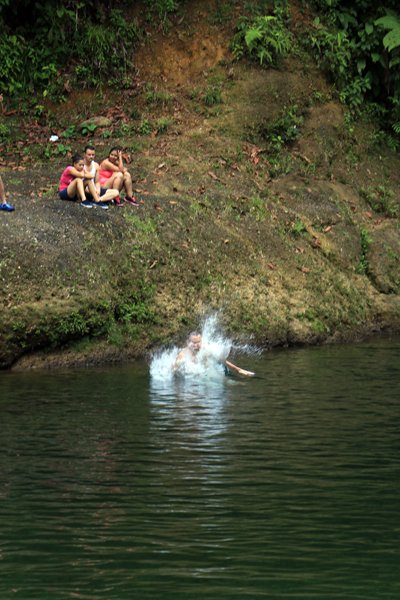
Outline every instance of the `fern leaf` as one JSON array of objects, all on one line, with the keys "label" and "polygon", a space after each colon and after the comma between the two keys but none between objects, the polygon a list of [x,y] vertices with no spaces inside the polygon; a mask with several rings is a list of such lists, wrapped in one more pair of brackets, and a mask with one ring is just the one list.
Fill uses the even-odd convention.
[{"label": "fern leaf", "polygon": [[386,29],[391,30],[384,36],[383,41],[384,47],[390,52],[396,48],[400,46],[400,19],[397,15],[389,14],[376,20],[375,24],[379,25]]},{"label": "fern leaf", "polygon": [[384,47],[390,52],[396,48],[400,46],[400,26],[397,32],[394,30],[391,31],[384,36],[383,41]]},{"label": "fern leaf", "polygon": [[267,62],[267,64],[272,64],[273,62],[273,58],[272,54],[267,50],[268,49],[262,48],[259,53],[258,55],[260,63],[260,65],[263,65],[264,62]]},{"label": "fern leaf", "polygon": [[247,31],[245,36],[245,40],[246,44],[249,49],[253,46],[255,41],[260,40],[262,37],[262,33],[259,29],[255,28],[252,28]]},{"label": "fern leaf", "polygon": [[392,127],[396,134],[400,134],[400,122],[395,122],[397,123],[393,123]]},{"label": "fern leaf", "polygon": [[374,23],[381,26],[386,29],[390,29],[392,30],[397,28],[400,27],[400,21],[398,17],[393,14],[389,14],[385,16],[377,19],[376,19]]}]

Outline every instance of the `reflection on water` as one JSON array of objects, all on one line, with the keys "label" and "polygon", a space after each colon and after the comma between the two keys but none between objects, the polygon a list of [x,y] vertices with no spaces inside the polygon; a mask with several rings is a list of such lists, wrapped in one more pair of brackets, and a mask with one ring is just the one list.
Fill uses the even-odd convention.
[{"label": "reflection on water", "polygon": [[113,599],[235,599],[249,598],[382,600],[400,598],[398,500],[399,490],[400,340],[379,340],[355,346],[296,350],[246,357],[244,367],[255,369],[259,377],[243,380],[224,376],[221,371],[188,377],[150,377],[147,365],[140,364],[122,368],[54,373],[0,374],[0,598],[53,600],[58,598]]},{"label": "reflection on water", "polygon": [[229,391],[229,382],[225,381],[225,377],[223,373],[213,379],[200,377],[194,378],[176,377],[164,383],[152,380],[150,387],[150,396],[152,411],[157,427],[161,419],[165,419],[168,426],[168,420],[174,420],[178,419],[182,426],[183,432],[185,422],[189,430],[195,426],[204,431],[205,435],[212,436],[224,429],[226,424],[223,410]]}]

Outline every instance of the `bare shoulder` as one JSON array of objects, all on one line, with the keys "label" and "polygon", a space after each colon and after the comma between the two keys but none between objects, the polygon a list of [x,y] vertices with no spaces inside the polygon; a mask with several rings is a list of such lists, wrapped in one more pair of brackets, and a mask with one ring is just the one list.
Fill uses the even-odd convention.
[{"label": "bare shoulder", "polygon": [[181,349],[177,355],[176,360],[179,361],[184,359],[186,354],[186,349]]}]

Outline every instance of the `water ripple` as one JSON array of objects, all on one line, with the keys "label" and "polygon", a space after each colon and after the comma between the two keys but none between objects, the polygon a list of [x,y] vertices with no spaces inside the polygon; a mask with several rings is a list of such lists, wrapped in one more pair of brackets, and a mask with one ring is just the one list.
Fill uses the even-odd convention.
[{"label": "water ripple", "polygon": [[145,367],[53,375],[22,375],[0,378],[2,433],[0,453],[0,599],[12,598],[50,600],[67,598],[102,599],[239,599],[264,597],[289,600],[380,600],[400,597],[398,508],[400,387],[398,362],[400,345],[392,343],[343,348],[325,348],[279,353],[256,359],[258,378],[244,382],[224,378],[209,385],[155,386],[149,380]]}]

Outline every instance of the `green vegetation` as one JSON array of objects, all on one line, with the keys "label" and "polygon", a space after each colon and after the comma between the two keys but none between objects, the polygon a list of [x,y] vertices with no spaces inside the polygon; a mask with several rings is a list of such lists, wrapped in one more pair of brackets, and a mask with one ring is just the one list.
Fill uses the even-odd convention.
[{"label": "green vegetation", "polygon": [[115,345],[122,346],[127,337],[134,338],[143,324],[158,324],[157,314],[153,307],[154,286],[143,281],[136,281],[134,290],[127,289],[125,295],[120,297],[118,302],[114,304],[110,301],[90,302],[83,308],[73,309],[63,315],[53,314],[51,310],[45,311],[41,314],[37,314],[33,306],[28,306],[29,312],[25,314],[19,314],[10,325],[10,333],[4,335],[4,340],[8,341],[9,351],[17,355],[21,355],[27,350],[53,349],[78,344],[83,351],[93,338],[106,338]]},{"label": "green vegetation", "polygon": [[[141,289],[139,285],[139,291],[116,306],[114,312],[116,321],[119,321],[126,324],[129,323],[141,323],[156,322],[156,314],[149,304],[154,292],[154,288],[153,287]],[[145,293],[140,293],[145,289]]]},{"label": "green vegetation", "polygon": [[257,222],[264,221],[267,217],[267,212],[265,200],[259,197],[253,197],[249,199],[250,212],[253,216]]},{"label": "green vegetation", "polygon": [[11,132],[9,128],[6,124],[0,123],[0,142],[3,142],[9,139]]},{"label": "green vegetation", "polygon": [[[232,50],[236,58],[249,57],[265,67],[278,66],[280,59],[292,51],[298,51],[298,40],[323,69],[331,75],[340,98],[352,111],[371,115],[380,120],[383,128],[388,124],[396,135],[400,134],[400,13],[397,0],[386,0],[383,5],[369,0],[356,0],[350,4],[345,0],[302,0],[303,11],[313,9],[315,18],[310,28],[310,21],[292,22],[290,3],[285,0],[275,2],[263,0],[259,2],[243,2],[232,42]],[[145,22],[140,23],[129,14],[131,3],[122,0],[111,10],[106,2],[46,0],[40,3],[28,0],[13,3],[9,0],[0,0],[0,22],[2,33],[0,44],[0,92],[16,101],[18,97],[33,98],[36,106],[42,106],[37,95],[59,101],[64,99],[68,86],[95,87],[104,84],[118,88],[130,82],[129,72],[133,65],[135,47],[143,37]],[[166,30],[172,26],[172,16],[181,9],[190,10],[190,3],[182,0],[143,0],[146,19],[156,28]],[[165,107],[173,100],[168,92],[155,90],[149,83],[146,92],[149,104]],[[219,23],[225,23],[236,14],[231,1],[216,1],[215,10]],[[221,102],[220,88],[215,87],[206,92],[204,100],[208,107]]]},{"label": "green vegetation", "polygon": [[384,4],[366,0],[356,0],[350,4],[344,0],[312,0],[311,4],[318,12],[311,32],[309,27],[303,33],[303,44],[311,49],[319,65],[331,74],[337,88],[341,101],[348,105],[354,113],[371,112],[371,106],[375,108],[375,114],[380,116],[383,126],[388,123],[396,134],[400,132],[400,14],[397,0],[386,0]]},{"label": "green vegetation", "polygon": [[307,232],[307,230],[306,226],[303,221],[299,220],[298,220],[292,224],[291,229],[291,233],[296,237],[298,237],[302,235]]},{"label": "green vegetation", "polygon": [[[32,199],[28,220],[22,210],[2,220],[6,225],[24,220],[26,227],[8,229],[4,256],[0,262],[5,308],[0,325],[5,366],[24,352],[81,343],[84,350],[89,339],[140,354],[146,351],[156,337],[172,340],[207,307],[222,307],[235,333],[248,332],[261,344],[315,343],[357,326],[361,330],[386,326],[395,310],[381,296],[399,289],[399,269],[397,175],[399,158],[387,147],[396,148],[396,128],[384,129],[385,119],[392,118],[396,88],[393,62],[377,87],[366,84],[363,70],[357,71],[350,28],[334,16],[344,3],[329,0],[330,10],[307,3],[215,1],[221,37],[209,24],[214,4],[201,23],[190,2],[145,2],[149,12],[140,11],[147,42],[134,47],[141,34],[121,41],[123,62],[115,68],[108,52],[106,9],[102,2],[79,5],[72,0],[59,11],[74,10],[78,30],[98,51],[98,64],[92,72],[85,59],[80,59],[78,42],[52,53],[41,76],[26,70],[20,91],[0,103],[0,139],[10,200]],[[117,142],[131,157],[130,168],[141,207],[76,213],[74,205],[56,204],[58,165],[67,164],[66,157],[90,141],[96,145],[98,160]],[[398,49],[395,21],[374,15],[373,33],[392,62]],[[26,50],[29,31],[24,23],[15,29],[17,16],[11,3],[0,0],[0,10],[7,35],[14,34]],[[54,160],[33,188],[28,176],[34,155]],[[241,11],[243,28],[236,36],[237,58],[244,57],[239,66],[226,51]],[[8,69],[6,56],[1,84],[4,95],[18,73]],[[131,5],[119,30],[132,26],[138,6]],[[37,47],[37,32],[30,32],[31,56],[46,50]],[[332,77],[331,82],[312,65],[312,57]],[[178,34],[164,36],[162,30],[175,25]],[[168,61],[156,55],[160,47],[168,49]],[[97,115],[106,117],[99,127],[89,120]],[[61,100],[65,89],[68,103],[58,105],[51,100]],[[37,26],[44,34],[45,10]],[[22,100],[17,110],[18,94],[26,94],[32,99]],[[58,141],[49,143],[50,131],[58,134]],[[14,186],[13,172],[18,173],[19,191]],[[109,83],[107,67],[117,76]],[[137,61],[138,68],[130,71],[130,60]],[[338,98],[353,110],[342,110]],[[359,37],[364,39],[368,30],[360,28]],[[193,61],[185,70],[190,50]],[[41,214],[50,220],[42,227]],[[166,70],[179,64],[173,75]],[[301,30],[302,48],[297,45]]]},{"label": "green vegetation", "polygon": [[[66,78],[72,83],[90,87],[98,85],[107,77],[108,83],[119,85],[121,78],[131,65],[130,58],[134,46],[140,37],[141,33],[136,22],[127,20],[121,10],[116,8],[108,9],[105,3],[71,1],[66,6],[60,1],[45,0],[41,3],[25,0],[16,4],[6,0],[1,0],[0,5],[0,22],[2,30],[2,36],[0,44],[0,91],[8,96],[28,96],[39,89],[43,96],[56,100],[61,100],[65,92],[63,85]],[[65,73],[65,78],[60,76],[60,69]]]},{"label": "green vegetation", "polygon": [[145,87],[146,98],[146,102],[150,105],[160,106],[164,108],[168,106],[172,103],[173,97],[169,92],[161,90],[156,90],[152,83],[148,82]]},{"label": "green vegetation", "polygon": [[304,118],[296,104],[292,106],[284,107],[278,118],[261,126],[260,127],[258,132],[260,136],[268,142],[270,151],[277,153],[286,145],[293,143],[296,140],[300,133],[300,128],[303,122]]},{"label": "green vegetation", "polygon": [[212,87],[208,87],[204,95],[204,101],[205,105],[209,107],[212,106],[222,103],[222,99],[221,90],[219,87],[215,86],[210,86]]},{"label": "green vegetation", "polygon": [[147,19],[150,21],[156,19],[159,21],[161,28],[165,31],[169,29],[170,25],[170,15],[176,11],[179,4],[178,0],[144,0],[147,7]]},{"label": "green vegetation", "polygon": [[92,134],[96,131],[97,127],[97,125],[93,123],[89,123],[82,127],[81,131],[82,135],[87,135]]},{"label": "green vegetation", "polygon": [[162,117],[157,121],[156,126],[157,134],[164,134],[173,122],[173,119],[168,117]]},{"label": "green vegetation", "polygon": [[[56,348],[80,339],[86,336],[96,337],[104,335],[109,327],[111,315],[103,306],[89,305],[83,309],[73,310],[61,318],[60,315],[44,314],[32,324],[32,316],[25,319],[22,315],[13,322],[11,328],[14,334],[12,341],[12,345],[17,347],[22,351],[26,348]],[[34,314],[34,308],[30,309]]]},{"label": "green vegetation", "polygon": [[369,270],[368,253],[370,246],[372,240],[369,233],[367,229],[362,228],[360,232],[360,236],[361,254],[359,263],[357,269],[357,273],[368,275]]},{"label": "green vegetation", "polygon": [[141,135],[147,135],[151,134],[154,128],[153,125],[149,119],[145,118],[141,122],[138,128],[138,133]]},{"label": "green vegetation", "polygon": [[360,193],[361,197],[364,198],[375,212],[383,214],[388,217],[396,217],[399,213],[399,204],[394,200],[395,195],[393,191],[389,190],[384,186],[380,185],[375,187],[361,188]]},{"label": "green vegetation", "polygon": [[149,242],[153,240],[157,230],[156,224],[153,218],[149,218],[145,220],[138,215],[131,212],[123,214],[126,222],[133,226],[135,231],[136,237],[136,243],[144,243]]},{"label": "green vegetation", "polygon": [[276,66],[280,58],[286,56],[289,52],[292,46],[292,36],[290,32],[287,28],[280,14],[278,16],[266,15],[256,17],[252,19],[247,17],[243,17],[238,21],[237,30],[232,42],[232,49],[234,56],[238,59],[246,55],[257,60],[261,66]]}]

